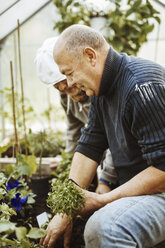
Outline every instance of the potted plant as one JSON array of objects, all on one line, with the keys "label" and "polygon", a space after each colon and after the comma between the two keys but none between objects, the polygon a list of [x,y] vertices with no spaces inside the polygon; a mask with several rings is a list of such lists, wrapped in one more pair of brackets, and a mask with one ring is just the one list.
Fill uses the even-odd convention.
[{"label": "potted plant", "polygon": [[54,157],[61,153],[64,147],[63,141],[61,138],[61,134],[57,133],[56,134],[50,133],[46,133],[46,131],[41,131],[37,133],[29,135],[29,144],[30,150],[39,160],[38,159],[38,164],[36,172],[32,174],[31,179],[31,185],[34,193],[35,193],[42,196],[47,195],[48,191],[50,190],[50,186],[49,181],[52,177],[51,172],[49,165],[44,165],[42,162],[42,158],[45,157]]},{"label": "potted plant", "polygon": [[[42,131],[35,133],[29,132],[27,137],[28,151],[28,155],[24,154],[25,148],[24,150],[25,144],[24,139],[19,139],[19,152],[17,155],[17,159],[16,167],[20,174],[21,175],[25,175],[30,181],[30,186],[37,197],[36,201],[39,202],[41,201],[44,202],[50,189],[50,185],[49,181],[52,177],[50,168],[48,164],[44,162],[43,157],[49,157],[53,158],[60,154],[64,149],[65,143],[64,138],[64,134],[61,132],[55,132],[57,133],[51,132]],[[0,147],[1,154],[4,155],[6,150],[8,151],[9,147],[11,147],[11,157],[13,154],[13,150],[12,146],[13,142],[11,139],[8,143]],[[14,151],[14,156],[16,155]],[[7,161],[10,163],[10,160]]]},{"label": "potted plant", "polygon": [[1,194],[0,199],[0,247],[6,247],[4,248],[10,247],[14,248],[18,247],[22,248],[23,247],[31,248],[38,247],[38,239],[42,237],[45,233],[45,230],[41,228],[37,228],[34,222],[34,218],[35,212],[33,212],[35,203],[35,196],[31,191],[30,193],[28,185],[24,178],[20,175],[15,166],[9,165],[2,170],[4,171],[0,173],[0,190]]},{"label": "potted plant", "polygon": [[37,139],[36,143],[37,142],[39,154],[39,161],[36,172],[31,176],[31,187],[34,193],[37,194],[38,197],[47,195],[48,192],[50,188],[49,180],[51,179],[51,176],[48,170],[47,169],[47,173],[45,173],[45,170],[42,170],[42,159],[44,148],[45,133],[41,131],[41,132],[38,133]]}]

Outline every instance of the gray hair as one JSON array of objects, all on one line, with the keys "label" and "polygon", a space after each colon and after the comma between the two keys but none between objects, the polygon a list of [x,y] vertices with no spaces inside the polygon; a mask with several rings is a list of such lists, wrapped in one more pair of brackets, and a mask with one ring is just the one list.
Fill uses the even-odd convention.
[{"label": "gray hair", "polygon": [[92,48],[96,50],[100,50],[104,48],[107,43],[102,34],[96,30],[88,26],[75,24],[71,26],[65,30],[63,32],[61,35],[62,38],[65,43],[65,48],[68,53],[77,53],[77,54],[76,58],[81,53],[81,49],[79,48],[84,48],[87,46]]}]

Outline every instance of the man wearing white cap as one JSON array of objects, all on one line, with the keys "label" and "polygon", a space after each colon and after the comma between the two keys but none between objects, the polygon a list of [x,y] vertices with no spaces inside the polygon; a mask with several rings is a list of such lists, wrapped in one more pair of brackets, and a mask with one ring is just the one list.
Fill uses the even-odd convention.
[{"label": "man wearing white cap", "polygon": [[[84,127],[87,122],[88,118],[88,114],[90,102],[89,98],[84,91],[81,90],[74,86],[68,87],[65,75],[61,74],[56,63],[53,58],[53,48],[58,38],[59,37],[53,37],[45,40],[42,46],[38,49],[35,60],[37,74],[41,81],[48,87],[53,86],[60,91],[61,100],[61,104],[66,112],[67,124],[67,132],[66,147],[65,151],[69,153],[73,153],[77,145],[77,141],[81,134],[81,128]],[[112,160],[111,154],[109,150],[106,151],[106,157],[103,162],[103,169],[100,173],[100,177],[98,186],[96,190],[97,193],[104,193],[109,191],[116,183],[117,179],[115,171]]]},{"label": "man wearing white cap", "polygon": [[81,134],[81,129],[87,122],[88,117],[88,113],[90,102],[89,97],[86,96],[85,92],[80,90],[76,87],[68,88],[65,75],[61,74],[56,64],[53,59],[53,47],[58,37],[54,37],[48,39],[44,41],[43,45],[38,49],[35,60],[37,74],[39,78],[48,88],[53,86],[60,91],[61,103],[64,109],[67,114],[66,116],[67,120],[67,133],[66,148],[66,152],[70,153],[74,153],[75,148],[77,144],[77,140],[78,140]]}]

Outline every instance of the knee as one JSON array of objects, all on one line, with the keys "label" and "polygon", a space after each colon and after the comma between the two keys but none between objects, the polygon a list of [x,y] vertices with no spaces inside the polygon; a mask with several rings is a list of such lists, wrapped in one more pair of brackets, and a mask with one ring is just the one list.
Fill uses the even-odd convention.
[{"label": "knee", "polygon": [[97,211],[91,216],[86,224],[84,232],[84,237],[85,243],[87,248],[90,247],[90,248],[103,247],[119,247],[120,244],[122,248],[123,247],[136,247],[136,244],[134,239],[134,235],[132,235],[132,230],[126,221],[123,222],[122,220],[118,221],[116,221],[117,218],[113,214],[107,213],[105,208],[105,212],[101,209]]},{"label": "knee", "polygon": [[103,231],[102,229],[103,227],[99,217],[98,217],[96,213],[92,215],[88,220],[85,227],[84,231],[84,235],[85,243],[87,244],[91,242],[94,242],[95,239],[95,243],[97,239],[98,240]]}]

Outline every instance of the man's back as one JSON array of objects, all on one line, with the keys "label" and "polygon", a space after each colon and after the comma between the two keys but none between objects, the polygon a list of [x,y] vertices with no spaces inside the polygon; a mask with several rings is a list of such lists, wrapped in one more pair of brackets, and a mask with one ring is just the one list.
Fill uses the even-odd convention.
[{"label": "man's back", "polygon": [[[81,139],[81,144],[77,150],[77,151],[81,151],[81,147],[83,142],[88,145],[93,144],[93,139],[95,139],[95,145],[97,148],[97,152],[91,149],[91,158],[97,161],[99,152],[101,154],[103,147],[107,148],[107,145],[109,145],[118,175],[120,184],[124,183],[141,171],[148,167],[148,165],[153,164],[161,169],[161,165],[160,160],[165,156],[165,152],[162,151],[162,147],[164,138],[162,134],[165,123],[164,116],[165,115],[162,102],[165,98],[165,69],[159,65],[149,61],[138,58],[128,56],[124,54],[122,55],[118,54],[111,48],[106,62],[100,89],[100,96],[92,98],[92,108],[98,109],[97,111],[91,110],[89,116],[91,121],[88,127],[85,131],[85,135]],[[100,135],[98,138],[98,130],[100,130]],[[95,125],[93,122],[95,119]]]}]

